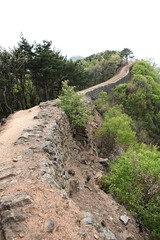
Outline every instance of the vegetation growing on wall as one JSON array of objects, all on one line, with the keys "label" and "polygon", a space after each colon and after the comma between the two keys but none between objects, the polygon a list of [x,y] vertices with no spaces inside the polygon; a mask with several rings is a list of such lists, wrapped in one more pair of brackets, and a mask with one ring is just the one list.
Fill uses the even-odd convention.
[{"label": "vegetation growing on wall", "polygon": [[68,85],[68,81],[64,81],[63,84],[62,89],[62,93],[60,97],[59,96],[60,102],[58,103],[59,107],[60,107],[64,110],[68,117],[72,128],[81,127],[85,126],[86,125],[86,121],[90,119],[90,111],[88,106],[87,108],[86,102],[84,98],[81,94],[74,91],[74,87]]}]

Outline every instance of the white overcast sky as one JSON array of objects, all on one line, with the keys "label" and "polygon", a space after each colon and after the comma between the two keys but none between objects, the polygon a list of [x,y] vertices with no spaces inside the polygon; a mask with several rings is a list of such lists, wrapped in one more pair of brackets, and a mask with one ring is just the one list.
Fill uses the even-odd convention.
[{"label": "white overcast sky", "polygon": [[156,62],[160,64],[160,55],[159,51],[160,43],[160,0],[86,0],[0,0],[0,46],[6,48],[15,46],[19,40],[20,33],[22,32],[24,36],[30,43],[37,42],[42,42],[42,40],[52,40],[53,45],[63,53],[61,54],[68,56],[78,55],[85,56],[105,50],[121,50],[126,47],[131,49],[137,58],[154,58]]}]

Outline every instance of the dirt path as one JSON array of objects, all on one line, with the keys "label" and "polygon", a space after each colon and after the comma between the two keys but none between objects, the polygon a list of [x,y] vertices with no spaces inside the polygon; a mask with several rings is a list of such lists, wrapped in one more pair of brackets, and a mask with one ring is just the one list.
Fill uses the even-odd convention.
[{"label": "dirt path", "polygon": [[13,159],[14,155],[14,149],[13,145],[20,136],[24,128],[32,127],[35,123],[35,121],[33,121],[33,117],[37,115],[37,114],[40,110],[38,106],[37,106],[35,107],[34,107],[29,110],[23,110],[19,111],[14,114],[10,116],[6,124],[3,128],[1,126],[0,137],[0,162],[4,161],[5,158],[5,162],[10,160]]}]

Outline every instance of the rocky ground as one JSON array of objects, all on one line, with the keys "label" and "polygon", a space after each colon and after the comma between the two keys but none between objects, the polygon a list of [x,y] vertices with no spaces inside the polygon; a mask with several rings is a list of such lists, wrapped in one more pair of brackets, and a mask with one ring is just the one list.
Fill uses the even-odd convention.
[{"label": "rocky ground", "polygon": [[[0,127],[0,240],[16,240],[20,239],[31,240],[79,240],[83,239],[90,240],[116,240],[140,240],[149,239],[136,221],[126,209],[115,202],[111,196],[103,192],[99,187],[98,182],[103,172],[103,167],[100,162],[104,159],[99,159],[91,139],[84,140],[82,135],[78,142],[72,138],[68,121],[65,114],[51,102],[47,102],[28,110],[23,111],[19,111],[9,117],[6,123]],[[89,126],[96,126],[93,121]]]}]

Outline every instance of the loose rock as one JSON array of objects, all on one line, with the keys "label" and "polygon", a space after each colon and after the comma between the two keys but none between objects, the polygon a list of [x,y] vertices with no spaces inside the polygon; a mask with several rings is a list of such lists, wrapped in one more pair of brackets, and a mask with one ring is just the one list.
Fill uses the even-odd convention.
[{"label": "loose rock", "polygon": [[47,232],[50,233],[54,232],[52,231],[54,230],[55,231],[58,227],[58,223],[56,221],[52,220],[47,220],[45,223],[45,227]]},{"label": "loose rock", "polygon": [[95,219],[93,215],[89,212],[85,212],[84,214],[85,216],[82,221],[82,224],[89,225],[87,224],[91,225],[94,225],[95,223]]},{"label": "loose rock", "polygon": [[127,215],[123,214],[125,215],[121,215],[120,218],[121,222],[122,221],[124,225],[127,225],[130,219]]},{"label": "loose rock", "polygon": [[81,230],[80,229],[79,234],[82,238],[86,238],[87,237],[87,233],[83,230]]},{"label": "loose rock", "polygon": [[105,228],[105,230],[104,228],[100,234],[104,239],[105,240],[117,240],[114,234],[115,233],[113,233],[109,230]]}]

